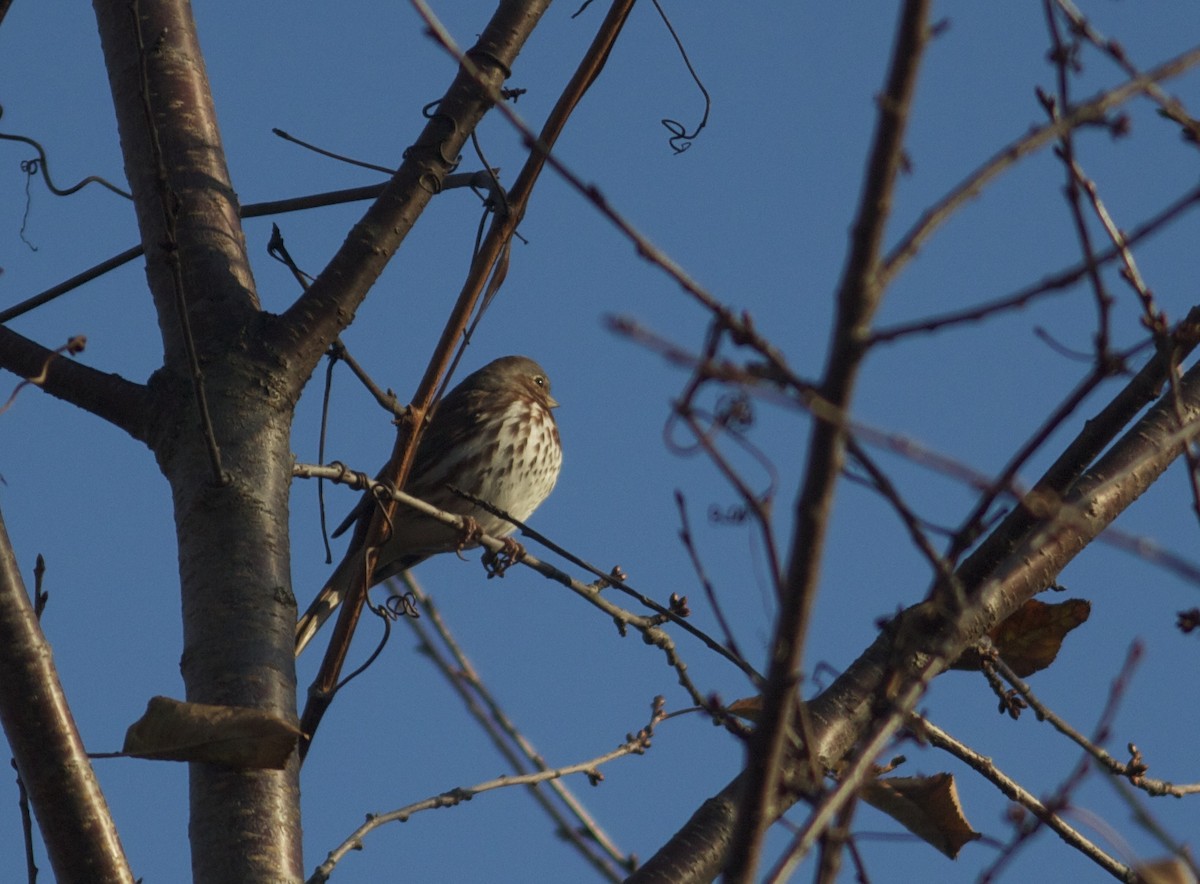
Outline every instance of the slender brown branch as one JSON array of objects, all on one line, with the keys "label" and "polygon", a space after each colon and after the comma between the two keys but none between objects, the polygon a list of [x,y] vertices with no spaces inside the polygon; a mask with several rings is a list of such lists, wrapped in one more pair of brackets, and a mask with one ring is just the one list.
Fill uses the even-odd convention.
[{"label": "slender brown branch", "polygon": [[[384,190],[384,183],[244,205],[239,208],[242,219],[262,217],[377,198]],[[143,246],[137,245],[101,262],[69,279],[0,312],[0,323],[5,323],[61,296],[144,254]],[[491,189],[491,176],[485,171],[450,175],[445,178],[442,188],[471,187]]]},{"label": "slender brown branch", "polygon": [[[482,499],[458,490],[459,494],[476,506],[485,509],[515,525],[522,536],[532,539],[569,562],[587,571],[598,578],[597,583],[586,585],[589,592],[610,587],[632,598],[644,607],[655,612],[656,618],[639,618],[629,624],[641,629],[636,622],[653,623],[673,623],[699,640],[708,648],[724,658],[743,671],[757,686],[763,679],[748,662],[695,626],[683,615],[675,611],[670,605],[664,606],[635,588],[617,567],[607,572],[573,553],[540,532],[517,520]],[[647,643],[658,645],[658,640],[646,635]],[[693,700],[700,696],[693,693]]]},{"label": "slender brown branch", "polygon": [[138,245],[114,256],[44,291],[0,312],[0,324],[9,322],[10,320],[52,301],[64,294],[102,275],[135,259],[144,253],[142,246]]},{"label": "slender brown branch", "polygon": [[[1107,739],[1121,702],[1125,698],[1132,674],[1143,654],[1141,643],[1135,640],[1130,647],[1120,671],[1110,687],[1108,698],[1096,724],[1092,743],[1098,743]],[[1002,869],[1012,861],[1021,846],[1026,843],[1047,823],[1042,815],[1035,815],[1032,820],[1026,820],[1016,827],[1013,835],[995,859],[983,873],[982,878],[988,882],[1000,876]],[[1085,749],[1076,763],[1052,793],[1044,799],[1046,808],[1053,811],[1069,806],[1072,796],[1092,769],[1092,755]],[[1137,884],[1137,878],[1132,876],[1124,880]]]},{"label": "slender brown branch", "polygon": [[[821,420],[814,422],[802,488],[795,509],[796,521],[776,626],[771,645],[771,662],[763,694],[762,715],[748,749],[747,777],[726,875],[731,884],[750,884],[754,879],[762,841],[773,818],[795,708],[804,644],[818,579],[830,506],[844,455],[845,424]],[[823,398],[841,411],[848,407],[863,354],[862,344],[883,292],[879,274],[880,250],[896,178],[903,164],[903,139],[917,75],[928,36],[928,0],[908,0],[900,15],[886,88],[879,100],[879,116],[845,270],[837,295],[837,314],[829,358],[820,388]],[[801,734],[811,767],[806,776],[814,790],[821,787],[821,772],[810,734]]]},{"label": "slender brown branch", "polygon": [[33,819],[30,807],[28,793],[20,777],[15,759],[11,759],[10,763],[14,772],[17,772],[16,782],[18,790],[18,803],[21,819],[27,877],[28,884],[37,884],[38,870],[34,851],[33,828]]},{"label": "slender brown branch", "polygon": [[[1070,21],[1072,28],[1110,58],[1130,77],[1137,77],[1142,73],[1129,59],[1120,43],[1105,37],[1097,32],[1070,0],[1054,0]],[[1193,143],[1200,143],[1200,122],[1190,116],[1180,101],[1164,91],[1155,83],[1149,83],[1143,93],[1160,106],[1162,115],[1183,127]]]},{"label": "slender brown branch", "polygon": [[962,585],[953,571],[952,560],[938,553],[925,531],[920,520],[900,494],[887,475],[874,461],[852,435],[847,440],[847,449],[853,459],[861,465],[870,478],[870,484],[893,508],[905,526],[913,545],[926,560],[935,576],[935,585],[949,592],[950,597],[961,601],[965,595]]},{"label": "slender brown branch", "polygon": [[1145,767],[1119,761],[1094,740],[1087,737],[1042,702],[1034,692],[1029,684],[1018,677],[1002,658],[988,658],[987,665],[994,666],[999,673],[1020,695],[1037,715],[1039,721],[1045,721],[1056,730],[1078,745],[1111,774],[1127,779],[1137,788],[1152,796],[1170,795],[1176,797],[1200,793],[1200,783],[1178,784],[1145,776]]},{"label": "slender brown branch", "polygon": [[[1179,382],[1179,403],[1186,432],[1180,430],[1180,414],[1175,403],[1163,398],[1120,437],[1086,474],[1075,473],[1076,463],[1090,461],[1099,437],[1111,432],[1106,414],[1097,435],[1085,430],[1054,467],[1051,474],[1079,476],[1049,508],[1024,515],[1016,529],[1005,519],[984,544],[990,552],[978,561],[972,555],[957,572],[967,591],[967,606],[952,616],[925,601],[901,613],[828,688],[808,702],[815,740],[807,750],[819,757],[823,767],[834,767],[879,724],[879,704],[887,700],[895,710],[917,702],[923,684],[1027,600],[1054,582],[1060,571],[1105,530],[1117,516],[1162,475],[1178,454],[1200,416],[1200,368],[1193,367]],[[750,770],[746,770],[705,803],[675,836],[630,879],[630,884],[676,879],[685,873],[688,881],[712,880],[724,868],[735,841],[734,810],[748,785]],[[1110,408],[1119,417],[1154,385],[1144,378],[1121,393]],[[789,791],[770,806],[775,817],[804,795]]]},{"label": "slender brown branch", "polygon": [[996,786],[1002,794],[1028,810],[1061,838],[1063,842],[1078,850],[1110,874],[1122,881],[1135,881],[1136,877],[1131,869],[1107,854],[1016,781],[1000,770],[993,760],[973,750],[925,718],[914,718],[913,730],[931,744],[957,758]]},{"label": "slender brown branch", "polygon": [[[1074,130],[1068,129],[1060,134],[1056,153],[1065,167],[1067,182],[1065,192],[1071,216],[1082,253],[1097,310],[1097,330],[1094,336],[1097,365],[1107,363],[1111,334],[1111,312],[1114,299],[1107,289],[1101,276],[1090,229],[1084,213],[1080,194],[1081,182],[1086,178],[1077,163],[1074,147]],[[1061,118],[1061,110],[1071,107],[1069,87],[1070,83],[1071,49],[1062,39],[1052,0],[1043,0],[1043,9],[1052,43],[1049,56],[1055,66],[1057,86],[1057,100],[1039,90],[1037,94],[1052,124]]]},{"label": "slender brown branch", "polygon": [[1001,495],[1011,490],[1021,469],[1103,381],[1111,369],[1108,365],[1098,363],[1090,373],[1077,385],[1009,459],[994,481],[985,489],[953,538],[947,556],[950,561],[955,561],[980,537],[987,512]]},{"label": "slender brown branch", "polygon": [[333,362],[340,361],[345,363],[352,373],[375,400],[378,405],[394,417],[400,417],[403,412],[403,408],[392,391],[384,391],[352,355],[339,337],[331,347],[330,357]]},{"label": "slender brown branch", "polygon": [[[464,702],[468,711],[518,775],[548,768],[542,756],[506,713],[486,685],[450,630],[433,601],[417,583],[409,571],[392,578],[414,595],[425,617],[404,617],[404,622],[415,632],[433,663]],[[536,783],[529,786],[531,796],[551,819],[559,836],[569,841],[600,874],[612,881],[619,882],[635,865],[634,860],[620,850],[564,782],[555,778],[544,785],[562,804],[556,803]],[[423,625],[427,619],[432,629]]]},{"label": "slender brown branch", "polygon": [[886,286],[915,255],[925,240],[960,207],[979,194],[986,184],[1025,155],[1040,149],[1059,137],[1062,133],[1102,118],[1104,114],[1159,82],[1180,75],[1200,63],[1200,48],[1194,48],[1123,84],[1079,105],[1056,122],[1036,128],[1003,147],[925,212],[890,251],[881,266],[879,285]]},{"label": "slender brown branch", "polygon": [[[919,333],[930,333],[950,326],[978,322],[1000,312],[1023,308],[1036,299],[1045,295],[1064,292],[1076,283],[1088,272],[1089,263],[1081,262],[1044,278],[1011,294],[983,302],[974,307],[880,329],[872,333],[868,340],[868,346],[891,342]],[[1123,244],[1127,248],[1160,231],[1186,211],[1200,203],[1200,185],[1190,190],[1123,236]],[[1109,264],[1121,257],[1122,248],[1114,246],[1095,254],[1095,262],[1099,265]]]},{"label": "slender brown branch", "polygon": [[0,648],[0,721],[11,746],[21,781],[30,797],[56,878],[62,881],[130,882],[134,880],[120,844],[119,837],[72,716],[47,643],[21,577],[2,517],[0,517]]},{"label": "slender brown branch", "polygon": [[24,378],[44,376],[38,385],[47,393],[94,414],[124,430],[137,440],[146,441],[149,430],[148,420],[151,414],[149,390],[116,375],[101,372],[87,365],[55,354],[53,350],[44,347],[5,327],[0,325],[0,367]]},{"label": "slender brown branch", "polygon": [[662,698],[658,696],[655,701],[650,722],[634,734],[629,734],[624,742],[615,749],[589,760],[570,765],[517,776],[503,776],[468,787],[459,787],[383,814],[373,814],[340,845],[334,849],[308,880],[308,884],[319,884],[328,880],[335,865],[351,851],[363,849],[362,839],[377,827],[395,822],[405,822],[416,813],[433,809],[452,807],[486,792],[513,786],[538,784],[581,772],[595,783],[603,779],[599,771],[600,766],[626,756],[644,754],[650,747],[654,729],[665,717],[662,708]]},{"label": "slender brown branch", "polygon": [[[680,539],[690,559],[695,573],[704,591],[724,639],[725,646],[737,659],[745,661],[745,656],[741,651],[734,635],[732,627],[725,614],[694,542],[687,513],[686,501],[682,492],[676,489],[675,499],[680,519]],[[756,684],[762,681],[758,678]]]},{"label": "slender brown branch", "polygon": [[[697,706],[706,706],[706,698],[693,682],[671,636],[661,628],[663,621],[672,621],[689,629],[711,648],[740,666],[744,666],[717,642],[666,609],[627,586],[617,575],[602,576],[595,583],[585,584],[527,552],[517,563],[567,587],[607,615],[623,633],[629,627],[640,633],[645,643],[662,651],[668,663],[675,671],[679,683]],[[292,473],[296,478],[324,478],[356,488],[370,489],[376,494],[414,509],[460,531],[466,529],[462,517],[438,509],[406,493],[389,488],[363,474],[352,471],[340,464],[325,465],[295,464]],[[615,604],[601,593],[607,587],[621,587],[662,614],[651,617],[635,614]],[[494,554],[505,550],[505,541],[485,534],[479,537],[479,545]],[[582,561],[525,528],[523,534],[536,538],[578,565]]]},{"label": "slender brown branch", "polygon": [[[459,74],[415,148],[409,148],[404,163],[383,195],[368,212],[368,217],[387,202],[392,191],[405,185],[406,168],[409,175],[421,168],[415,184],[435,182],[445,173],[445,151],[453,145],[455,157],[479,118],[500,98],[499,89],[517,54],[548,3],[503,3],[474,48],[465,54],[458,51],[427,8],[420,10],[434,35],[461,60]],[[504,254],[542,167],[540,156],[531,156],[507,197],[508,212],[497,216],[467,278],[405,415],[401,418],[391,458],[382,473],[393,487],[403,489],[422,433],[455,349],[479,300],[493,264]],[[395,501],[386,501],[355,534],[348,555],[364,555],[363,579],[349,588],[300,724],[307,737],[300,743],[302,756],[332,696],[369,586],[381,537],[395,510]],[[603,67],[603,62],[625,19],[632,0],[619,0],[602,23],[599,34],[549,117],[543,134],[550,145],[556,140],[569,114]],[[341,293],[318,293],[325,279],[336,277],[338,264],[357,251],[353,236],[288,315],[326,312],[326,323],[346,320],[342,310],[357,303],[353,285]],[[394,218],[390,236],[371,249],[370,260],[377,260],[376,248],[390,255],[399,242]],[[437,142],[425,143],[438,120],[443,128],[448,120],[455,125],[450,133],[435,131]],[[422,207],[429,200],[409,191],[413,208]],[[379,270],[356,268],[365,280]]]}]

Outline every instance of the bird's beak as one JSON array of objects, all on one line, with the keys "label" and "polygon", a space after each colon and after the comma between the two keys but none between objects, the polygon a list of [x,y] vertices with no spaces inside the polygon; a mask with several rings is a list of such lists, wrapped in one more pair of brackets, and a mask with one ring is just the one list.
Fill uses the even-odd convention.
[{"label": "bird's beak", "polygon": [[551,396],[547,396],[547,403],[550,408],[555,408],[559,407],[559,402]]}]

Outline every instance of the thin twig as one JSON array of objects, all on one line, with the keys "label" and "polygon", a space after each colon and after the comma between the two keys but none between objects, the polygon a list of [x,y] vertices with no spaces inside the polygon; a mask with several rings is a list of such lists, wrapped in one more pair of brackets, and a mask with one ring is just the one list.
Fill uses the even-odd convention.
[{"label": "thin twig", "polygon": [[953,538],[946,556],[953,562],[977,540],[983,529],[985,516],[999,497],[1015,487],[1018,474],[1022,468],[1083,403],[1089,394],[1100,385],[1112,369],[1111,364],[1099,364],[1077,385],[1009,459],[1002,470],[984,491]]},{"label": "thin twig", "polygon": [[[261,217],[378,198],[384,187],[384,183],[244,205],[240,207],[240,217],[244,219]],[[0,312],[0,323],[4,323],[51,301],[141,256],[144,252],[143,246],[139,244],[113,256],[50,288]],[[491,180],[486,172],[448,174],[443,181],[443,190],[458,187],[486,188]]]},{"label": "thin twig", "polygon": [[[677,616],[647,599],[647,605],[663,610],[665,616],[647,617],[637,615],[612,603],[600,593],[607,586],[618,585],[619,577],[612,575],[603,578],[592,584],[585,584],[527,552],[517,562],[565,586],[611,617],[622,633],[629,627],[637,629],[646,644],[660,649],[675,672],[679,683],[697,706],[706,706],[706,698],[693,683],[670,635],[661,628],[661,623],[668,620],[684,624]],[[394,490],[370,478],[365,473],[356,473],[337,463],[326,466],[299,464],[293,465],[293,476],[300,478],[323,477],[354,488],[366,489],[402,504],[461,531],[466,527],[461,517],[438,509],[406,493]],[[495,555],[506,550],[505,541],[482,533],[478,540],[479,545]],[[720,644],[691,626],[691,631],[700,635],[712,649],[737,663]],[[528,535],[538,537],[537,533],[525,529]],[[561,549],[548,543],[557,553]]]},{"label": "thin twig", "polygon": [[[1128,58],[1123,47],[1115,40],[1109,39],[1097,32],[1070,0],[1056,0],[1058,5],[1070,20],[1073,29],[1114,61],[1129,77],[1138,77],[1142,73]],[[1162,115],[1182,126],[1192,142],[1200,145],[1200,122],[1190,116],[1181,102],[1161,89],[1157,84],[1152,82],[1145,87],[1144,94],[1160,106]]]},{"label": "thin twig", "polygon": [[908,505],[884,471],[878,466],[852,435],[847,440],[847,452],[860,464],[870,477],[872,487],[891,505],[905,526],[914,545],[928,563],[936,576],[935,585],[940,590],[937,597],[955,599],[955,609],[961,609],[965,599],[965,590],[954,571],[952,561],[939,554],[923,528],[921,521]]},{"label": "thin twig", "polygon": [[712,103],[710,95],[695,69],[682,42],[659,0],[651,0],[659,16],[667,28],[677,48],[692,79],[704,98],[704,110],[702,118],[693,131],[689,133],[683,125],[674,120],[665,118],[661,120],[662,125],[672,134],[669,143],[674,153],[681,154],[691,147],[694,140],[707,125]]},{"label": "thin twig", "polygon": [[725,645],[735,657],[745,660],[745,656],[741,651],[734,636],[732,628],[723,611],[712,583],[707,574],[692,535],[688,518],[685,500],[682,492],[676,489],[675,498],[680,517],[680,539],[688,553],[696,573],[724,637]]},{"label": "thin twig", "polygon": [[[425,616],[421,618],[405,617],[405,621],[416,634],[426,654],[462,699],[468,710],[517,774],[523,775],[534,769],[543,771],[549,769],[542,756],[500,706],[449,629],[437,607],[416,581],[411,572],[405,571],[389,582],[398,581],[412,594]],[[553,821],[560,835],[565,838],[603,875],[611,881],[621,881],[635,866],[633,859],[621,851],[565,783],[557,779],[544,784],[564,806],[559,806],[536,784],[529,787],[531,795]],[[429,622],[437,639],[426,626]]]},{"label": "thin twig", "polygon": [[[1084,214],[1080,197],[1080,181],[1085,178],[1075,159],[1073,129],[1067,129],[1059,134],[1057,154],[1065,166],[1067,181],[1065,192],[1091,286],[1097,311],[1097,330],[1094,337],[1096,365],[1103,366],[1108,362],[1108,351],[1111,334],[1111,311],[1114,299],[1105,286],[1097,264],[1090,230]],[[1069,90],[1070,78],[1070,67],[1074,60],[1073,46],[1066,45],[1061,38],[1052,0],[1043,0],[1043,8],[1052,43],[1049,55],[1055,66],[1058,97],[1056,101],[1039,89],[1038,96],[1052,124],[1061,119],[1061,111],[1071,107]]]},{"label": "thin twig", "polygon": [[279,128],[273,126],[272,133],[283,140],[290,142],[322,156],[333,159],[346,164],[360,167],[390,175],[396,170],[388,167],[359,160],[324,149],[294,136]]},{"label": "thin twig", "polygon": [[[633,620],[618,620],[641,630],[643,625],[655,626],[663,622],[672,622],[699,640],[707,647],[738,667],[756,684],[761,683],[761,677],[748,662],[734,654],[706,633],[693,625],[669,605],[665,606],[644,594],[631,585],[618,566],[606,572],[571,552],[541,533],[482,499],[452,487],[455,493],[479,507],[517,527],[521,535],[530,538],[573,564],[586,570],[598,578],[597,583],[585,585],[589,594],[610,587],[636,600],[640,604],[656,613],[657,618],[642,618],[632,614]],[[644,632],[647,643],[657,644],[657,638]]]},{"label": "thin twig", "polygon": [[[1125,696],[1130,678],[1142,654],[1141,642],[1134,641],[1131,646],[1121,669],[1110,689],[1108,698],[1096,725],[1093,738],[1088,743],[1097,744],[1108,739],[1119,705]],[[1028,842],[1043,825],[1048,825],[1048,820],[1042,815],[1035,815],[1034,819],[1019,826],[1007,845],[1002,850],[996,859],[981,875],[981,881],[990,882],[999,876],[1006,865],[1011,862],[1022,845]],[[1051,796],[1042,803],[1050,813],[1056,814],[1061,808],[1068,807],[1070,796],[1078,787],[1090,769],[1091,752],[1086,748],[1080,759]],[[1135,883],[1137,877],[1128,875],[1123,879]]]},{"label": "thin twig", "polygon": [[933,724],[927,718],[914,716],[912,726],[914,733],[921,739],[959,759],[997,787],[1006,797],[1028,810],[1038,819],[1058,835],[1063,842],[1075,848],[1113,876],[1132,883],[1137,879],[1132,870],[1109,855],[1071,826],[1058,814],[998,768],[991,758],[977,752]]},{"label": "thin twig", "polygon": [[1057,138],[1064,132],[1101,119],[1104,114],[1161,81],[1180,75],[1200,63],[1200,46],[1183,53],[1144,74],[1132,78],[1125,83],[1077,106],[1057,122],[1038,127],[1004,146],[926,211],[890,251],[883,262],[878,282],[879,286],[886,286],[917,252],[924,241],[956,211],[979,193],[986,184],[1022,157],[1039,149]]},{"label": "thin twig", "polygon": [[[797,707],[796,690],[818,584],[830,513],[843,458],[847,429],[843,420],[813,423],[802,485],[795,507],[795,522],[778,615],[770,647],[770,664],[764,689],[761,716],[749,746],[745,782],[725,871],[729,884],[751,884],[755,879],[762,843],[773,816]],[[878,101],[878,112],[865,177],[852,228],[850,249],[837,290],[837,309],[820,393],[843,415],[848,409],[865,351],[861,346],[886,289],[880,262],[884,232],[891,210],[894,185],[904,165],[904,138],[919,71],[930,34],[928,22],[931,0],[908,0],[903,5],[895,32],[886,85]],[[820,790],[822,772],[811,733],[800,727],[803,744],[795,764],[797,777],[808,779],[809,788]],[[811,818],[808,833],[795,841],[796,856],[803,856],[811,846],[810,836],[819,837],[841,810],[843,801],[825,803]],[[846,796],[841,785],[834,792]]]},{"label": "thin twig", "polygon": [[[1040,721],[1045,721],[1085,751],[1110,773],[1128,780],[1135,787],[1151,796],[1170,795],[1176,797],[1200,793],[1200,783],[1179,785],[1163,780],[1145,777],[1145,765],[1140,760],[1123,763],[1106,751],[1097,741],[1084,735],[1043,703],[1033,691],[1029,684],[1018,677],[1003,659],[997,656],[986,658],[986,665],[993,667],[1007,683],[1013,687],[1035,713]],[[1103,739],[1108,736],[1101,731],[1098,738]]]},{"label": "thin twig", "polygon": [[328,880],[334,867],[350,852],[363,849],[363,838],[379,827],[392,822],[405,822],[415,814],[423,811],[456,806],[488,791],[519,785],[533,785],[581,772],[594,782],[604,779],[598,768],[621,757],[644,754],[650,747],[655,727],[665,716],[660,697],[655,699],[650,722],[615,749],[587,761],[519,776],[503,776],[468,787],[458,787],[384,814],[368,814],[366,822],[359,827],[340,845],[334,849],[308,880],[308,884],[320,884]]},{"label": "thin twig", "polygon": [[[75,184],[66,188],[60,188],[55,185],[50,174],[48,156],[43,146],[32,137],[8,133],[0,133],[0,139],[22,143],[32,147],[38,152],[38,159],[22,163],[22,167],[30,176],[35,175],[40,171],[47,188],[55,195],[61,197],[70,196],[89,184],[94,183],[101,185],[113,193],[129,200],[133,199],[131,194],[100,176],[87,176]],[[2,20],[4,12],[7,8],[7,2],[0,6],[0,20]],[[0,105],[0,117],[4,116],[4,108]]]},{"label": "thin twig", "polygon": [[[1064,292],[1089,272],[1090,266],[1087,262],[1081,262],[1044,278],[1011,294],[983,302],[976,306],[912,322],[897,324],[874,331],[867,340],[868,346],[884,343],[890,343],[915,334],[929,333],[951,326],[982,321],[997,313],[1023,308],[1039,297]],[[1200,186],[1191,189],[1123,236],[1124,247],[1128,248],[1161,230],[1189,209],[1200,203]],[[1114,246],[1095,254],[1095,265],[1102,266],[1120,259],[1122,249]]]},{"label": "thin twig", "polygon": [[28,884],[36,884],[38,876],[38,869],[34,852],[33,829],[33,823],[28,794],[18,769],[15,759],[10,759],[10,764],[16,775],[16,783],[18,791],[18,805],[20,813]]}]

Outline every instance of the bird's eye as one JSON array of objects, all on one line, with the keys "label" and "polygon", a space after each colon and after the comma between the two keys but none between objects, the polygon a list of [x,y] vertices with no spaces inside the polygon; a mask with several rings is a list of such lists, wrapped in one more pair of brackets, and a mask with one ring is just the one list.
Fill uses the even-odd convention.
[{"label": "bird's eye", "polygon": [[539,387],[543,387],[547,384],[544,376],[539,375],[534,377],[534,381]]}]

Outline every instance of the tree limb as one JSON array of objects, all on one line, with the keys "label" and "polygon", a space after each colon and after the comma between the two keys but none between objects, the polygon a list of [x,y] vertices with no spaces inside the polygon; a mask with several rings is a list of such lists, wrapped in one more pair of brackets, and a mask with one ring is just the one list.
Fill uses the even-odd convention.
[{"label": "tree limb", "polygon": [[72,716],[47,643],[21,577],[3,521],[0,516],[0,648],[0,720],[9,741],[22,782],[30,797],[57,881],[119,882],[126,884],[134,880],[110,814]]},{"label": "tree limb", "polygon": [[[1200,432],[1200,366],[1192,368],[1180,381],[1177,394],[1162,396],[1071,489],[1059,504],[1048,508],[1021,540],[996,544],[1010,550],[968,589],[967,605],[953,615],[927,600],[904,610],[828,688],[808,702],[813,738],[812,750],[826,770],[841,762],[880,720],[880,705],[902,695],[905,685],[932,679],[991,628],[1052,583],[1071,560],[1101,534],[1116,517],[1153,484],[1182,451],[1183,442]],[[721,872],[734,839],[732,809],[737,803],[749,775],[745,770],[704,805],[662,849],[628,880],[629,884],[700,882],[711,881]],[[794,791],[771,805],[772,821],[803,796]],[[888,716],[907,714],[905,707],[894,703]],[[1001,532],[1009,530],[1007,521],[996,528]],[[796,769],[795,757],[788,764]]]},{"label": "tree limb", "polygon": [[[746,776],[727,874],[729,881],[747,884],[754,880],[761,842],[774,816],[772,809],[795,716],[795,700],[805,638],[818,583],[824,538],[836,484],[843,463],[846,428],[842,420],[817,420],[813,426],[803,486],[795,507],[796,521],[771,648],[771,662],[763,693],[762,716],[748,749]],[[838,312],[821,394],[838,412],[847,409],[864,352],[863,344],[882,293],[877,278],[883,232],[889,216],[893,186],[903,161],[903,138],[924,46],[928,38],[929,0],[907,0],[901,13],[886,91],[879,99],[879,117],[864,189],[852,235],[851,250],[837,296]],[[806,747],[815,766],[811,776],[819,779],[814,746]],[[808,737],[802,711],[796,730]]]},{"label": "tree limb", "polygon": [[354,312],[434,195],[441,190],[445,176],[453,170],[460,151],[481,118],[493,106],[521,48],[549,4],[549,0],[502,0],[474,47],[466,53],[471,67],[460,65],[457,76],[438,103],[416,142],[404,152],[404,159],[382,193],[351,230],[343,244],[309,288],[269,328],[268,333],[274,344],[309,368],[297,382],[302,384],[330,343],[352,322]]},{"label": "tree limb", "polygon": [[100,372],[32,341],[0,324],[0,367],[26,379],[45,376],[37,385],[51,395],[94,414],[124,430],[136,439],[145,442],[148,434],[149,392],[147,388],[124,379],[118,375]]}]

